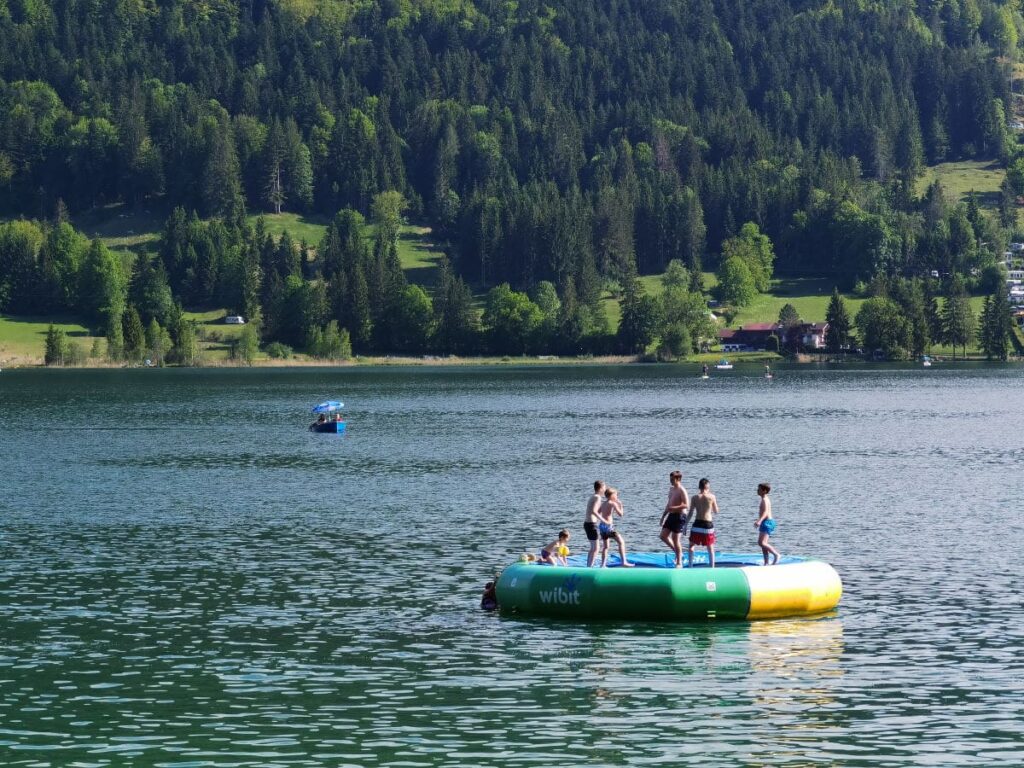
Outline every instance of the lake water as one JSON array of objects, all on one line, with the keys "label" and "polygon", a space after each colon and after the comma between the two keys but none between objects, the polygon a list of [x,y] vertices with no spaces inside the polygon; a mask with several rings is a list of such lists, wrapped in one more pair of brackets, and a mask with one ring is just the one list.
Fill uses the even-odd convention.
[{"label": "lake water", "polygon": [[[5,371],[0,375],[0,763],[6,766],[460,766],[675,765],[691,759],[705,765],[1024,765],[1024,532],[1024,369],[1010,367],[780,368],[771,383],[754,366],[700,381],[689,368],[631,366],[622,368],[257,370]],[[579,624],[500,617],[478,611],[479,590],[495,570],[569,526],[574,550],[584,549],[581,512],[591,483],[598,476],[619,487],[627,514],[620,527],[631,549],[655,549],[669,470],[679,467],[690,490],[706,475],[720,498],[720,550],[755,551],[756,483],[771,481],[782,553],[822,557],[838,568],[846,590],[838,611],[818,619],[682,625]],[[328,397],[345,400],[350,431],[343,437],[308,433],[308,407]]]}]

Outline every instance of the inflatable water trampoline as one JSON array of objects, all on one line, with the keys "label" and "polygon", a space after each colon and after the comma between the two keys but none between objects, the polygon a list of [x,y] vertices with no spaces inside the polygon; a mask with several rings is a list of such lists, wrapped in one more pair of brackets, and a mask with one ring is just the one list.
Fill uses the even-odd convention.
[{"label": "inflatable water trampoline", "polygon": [[763,619],[812,615],[832,610],[841,599],[842,585],[838,573],[824,561],[786,556],[777,565],[763,566],[762,554],[716,554],[716,568],[707,567],[706,554],[694,555],[694,568],[675,569],[672,552],[631,554],[628,559],[638,567],[622,568],[618,556],[609,556],[609,568],[586,567],[586,554],[568,557],[568,568],[530,562],[514,563],[503,570],[497,584],[497,599],[501,613],[581,619],[619,619],[657,621],[724,620]]}]

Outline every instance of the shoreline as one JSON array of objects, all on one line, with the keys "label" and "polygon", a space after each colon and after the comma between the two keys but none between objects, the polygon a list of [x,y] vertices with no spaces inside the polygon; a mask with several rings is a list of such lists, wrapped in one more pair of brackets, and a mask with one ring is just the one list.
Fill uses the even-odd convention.
[{"label": "shoreline", "polygon": [[[317,368],[327,369],[371,367],[590,367],[633,365],[698,367],[706,363],[714,370],[714,363],[724,356],[719,353],[704,353],[685,360],[659,361],[636,355],[611,355],[587,357],[549,356],[494,357],[426,356],[360,356],[347,360],[328,361],[303,358],[276,359],[270,358],[259,359],[251,364],[228,360],[216,360],[190,366],[171,364],[160,366],[93,361],[83,365],[45,366],[41,358],[16,357],[0,361],[0,370],[39,369],[93,370],[188,369],[248,369]],[[729,354],[730,361],[737,366],[775,364],[802,366],[818,364],[835,365],[856,364],[910,366],[921,367],[917,360],[868,360],[860,358],[826,359],[811,355],[800,355],[794,358],[785,358],[770,352]],[[987,360],[981,356],[962,358],[932,358],[940,367],[962,363],[1021,364],[1024,359],[1011,357],[1008,361]]]}]

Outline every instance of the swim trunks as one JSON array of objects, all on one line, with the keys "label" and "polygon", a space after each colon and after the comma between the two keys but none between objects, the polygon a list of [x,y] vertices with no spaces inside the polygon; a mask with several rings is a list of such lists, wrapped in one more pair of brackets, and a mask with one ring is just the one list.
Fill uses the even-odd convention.
[{"label": "swim trunks", "polygon": [[684,532],[686,527],[686,521],[684,516],[679,512],[670,512],[666,517],[663,527],[674,533]]},{"label": "swim trunks", "polygon": [[706,546],[714,545],[715,541],[715,531],[712,521],[694,520],[691,526],[689,538],[689,543],[697,545]]},{"label": "swim trunks", "polygon": [[772,535],[775,531],[777,526],[774,519],[769,518],[761,522],[758,529],[760,533]]},{"label": "swim trunks", "polygon": [[605,523],[600,523],[598,527],[599,532],[602,539],[606,539],[613,538],[615,534],[615,529],[613,525],[609,525]]},{"label": "swim trunks", "polygon": [[590,541],[597,541],[599,537],[598,534],[597,525],[593,522],[584,522],[584,529],[586,533],[587,539]]},{"label": "swim trunks", "polygon": [[543,548],[540,552],[540,559],[542,560],[546,560],[551,557],[551,553],[547,550]]}]

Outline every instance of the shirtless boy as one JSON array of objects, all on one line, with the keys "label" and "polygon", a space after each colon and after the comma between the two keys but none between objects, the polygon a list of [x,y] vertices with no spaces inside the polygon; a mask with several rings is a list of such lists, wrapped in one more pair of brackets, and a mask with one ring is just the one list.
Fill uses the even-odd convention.
[{"label": "shirtless boy", "polygon": [[760,498],[759,513],[754,525],[758,532],[758,543],[762,550],[765,566],[769,565],[769,554],[775,558],[770,562],[774,565],[778,562],[780,555],[779,551],[769,543],[769,538],[776,528],[776,523],[772,516],[772,509],[769,495],[771,488],[768,483],[760,483],[757,488],[757,494]]},{"label": "shirtless boy", "polygon": [[567,552],[567,546],[570,536],[570,532],[563,528],[558,534],[556,539],[542,548],[540,553],[539,562],[546,563],[552,565],[568,565],[566,555],[562,553]]},{"label": "shirtless boy", "polygon": [[596,480],[594,484],[594,494],[588,499],[585,516],[584,528],[589,544],[589,548],[587,560],[587,567],[592,567],[597,553],[599,538],[598,526],[599,522],[598,512],[604,500],[603,494],[605,489],[604,481]]},{"label": "shirtless boy", "polygon": [[615,529],[613,515],[623,516],[624,512],[622,503],[618,499],[617,490],[613,488],[606,488],[605,493],[605,500],[598,510],[599,523],[598,528],[601,539],[601,568],[606,567],[608,552],[609,539],[615,539],[618,545],[621,563],[622,567],[633,567],[634,563],[627,562],[624,539]]},{"label": "shirtless boy", "polygon": [[710,490],[710,483],[706,477],[699,480],[699,492],[691,501],[690,508],[695,514],[691,525],[688,550],[690,567],[693,567],[693,554],[696,546],[706,546],[708,551],[710,567],[715,567],[715,553],[714,548],[715,540],[714,517],[718,514],[719,510],[716,497]]},{"label": "shirtless boy", "polygon": [[681,472],[677,470],[670,473],[670,489],[667,503],[661,519],[661,527],[660,538],[675,554],[675,567],[682,568],[682,548],[681,537],[686,528],[686,517],[689,506],[689,497],[681,482]]}]

